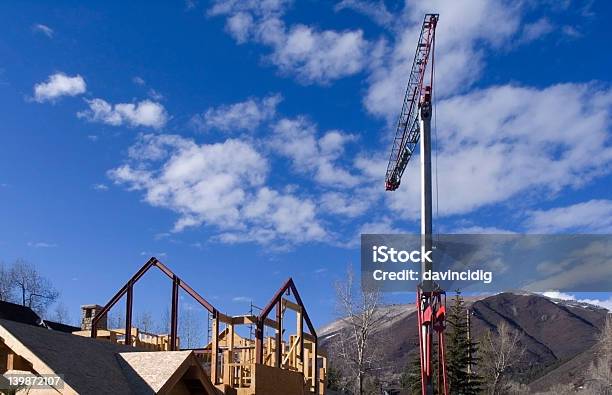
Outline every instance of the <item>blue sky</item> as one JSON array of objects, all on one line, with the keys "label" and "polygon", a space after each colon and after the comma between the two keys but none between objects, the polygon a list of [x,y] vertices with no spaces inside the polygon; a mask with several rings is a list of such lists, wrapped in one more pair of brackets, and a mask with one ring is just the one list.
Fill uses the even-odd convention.
[{"label": "blue sky", "polygon": [[[318,326],[334,317],[332,284],[350,264],[358,264],[358,235],[363,232],[418,231],[418,169],[413,161],[398,192],[385,193],[383,180],[390,141],[424,12],[438,12],[436,114],[439,199],[435,227],[438,232],[580,232],[609,233],[611,229],[612,104],[609,3],[588,1],[514,2],[474,0],[460,6],[451,0],[427,2],[307,1],[219,1],[101,3],[85,5],[77,1],[3,3],[0,8],[0,259],[9,263],[20,256],[34,263],[60,288],[62,301],[76,320],[80,303],[104,303],[151,254],[158,257],[222,310],[234,314],[247,312],[250,299],[262,306],[286,277],[293,276]],[[137,289],[136,308],[155,312],[170,299],[169,285],[151,275],[149,288]]]}]

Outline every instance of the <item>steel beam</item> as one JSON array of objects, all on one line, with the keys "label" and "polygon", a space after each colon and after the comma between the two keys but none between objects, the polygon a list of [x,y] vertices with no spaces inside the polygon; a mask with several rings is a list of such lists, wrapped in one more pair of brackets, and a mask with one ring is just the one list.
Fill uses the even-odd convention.
[{"label": "steel beam", "polygon": [[[431,92],[431,87],[426,87],[426,92],[420,105],[420,130],[421,136],[420,140],[421,194],[421,247],[423,252],[432,251],[432,181],[431,158]],[[422,256],[421,267],[421,275],[432,270],[432,263]],[[421,280],[421,288],[426,292],[432,291],[432,280]]]},{"label": "steel beam", "polygon": [[278,328],[276,332],[276,347],[275,351],[276,355],[275,362],[275,366],[279,368],[281,367],[282,357],[282,332],[283,328],[282,323],[282,306],[281,301],[278,301],[276,308],[276,319],[278,323]]},{"label": "steel beam", "polygon": [[133,297],[133,284],[130,282],[127,289],[126,309],[125,328],[125,345],[132,345],[132,338],[131,334],[132,324]]},{"label": "steel beam", "polygon": [[318,395],[318,388],[317,390],[318,384],[318,358],[317,354],[318,350],[318,343],[316,340],[313,344],[313,388],[313,392]]},{"label": "steel beam", "polygon": [[214,385],[218,384],[218,355],[219,347],[218,343],[219,339],[219,321],[217,316],[215,315],[212,321],[212,331],[211,354],[211,380]]},{"label": "steel beam", "polygon": [[179,278],[173,274],[172,300],[171,309],[171,317],[170,340],[170,350],[174,351],[178,349],[178,314],[179,292],[179,286],[180,282]]},{"label": "steel beam", "polygon": [[256,326],[255,340],[256,342],[256,363],[261,364],[263,364],[263,343],[264,329],[263,320],[258,319],[258,322]]},{"label": "steel beam", "polygon": [[[92,330],[91,337],[94,338],[97,336],[97,324],[101,317],[108,313],[111,308],[125,295],[130,285],[136,283],[157,261],[156,257],[152,257],[139,269],[125,285],[121,288],[92,320]],[[93,328],[96,328],[94,331]]]}]

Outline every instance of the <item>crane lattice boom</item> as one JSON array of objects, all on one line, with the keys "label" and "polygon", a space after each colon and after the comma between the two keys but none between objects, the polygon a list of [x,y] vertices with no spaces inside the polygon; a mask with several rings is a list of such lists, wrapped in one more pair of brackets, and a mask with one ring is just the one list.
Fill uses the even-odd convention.
[{"label": "crane lattice boom", "polygon": [[418,108],[421,97],[425,95],[426,86],[424,83],[429,59],[433,52],[432,50],[435,40],[435,30],[439,14],[426,14],[423,23],[405,94],[402,109],[398,121],[396,133],[393,142],[386,174],[386,190],[395,190],[399,187],[403,173],[419,141]]}]

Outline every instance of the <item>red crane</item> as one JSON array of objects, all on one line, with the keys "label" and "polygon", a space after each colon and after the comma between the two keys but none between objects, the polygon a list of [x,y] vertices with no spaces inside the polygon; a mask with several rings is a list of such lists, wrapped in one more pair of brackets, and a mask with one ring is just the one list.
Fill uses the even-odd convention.
[{"label": "red crane", "polygon": [[[394,191],[399,187],[403,173],[418,144],[420,143],[421,169],[421,247],[426,251],[432,251],[432,193],[431,170],[431,132],[432,98],[434,79],[435,32],[439,17],[439,14],[426,14],[423,22],[395,135],[393,142],[386,174],[385,186],[387,191]],[[437,383],[437,393],[448,395],[448,387],[445,360],[444,331],[445,325],[445,293],[432,281],[422,279],[417,289],[417,300],[422,394],[429,395],[434,393],[433,380],[434,371],[432,366],[433,346],[433,335],[437,335],[438,356]],[[421,263],[421,277],[424,273],[433,271],[433,263],[423,259]]]}]

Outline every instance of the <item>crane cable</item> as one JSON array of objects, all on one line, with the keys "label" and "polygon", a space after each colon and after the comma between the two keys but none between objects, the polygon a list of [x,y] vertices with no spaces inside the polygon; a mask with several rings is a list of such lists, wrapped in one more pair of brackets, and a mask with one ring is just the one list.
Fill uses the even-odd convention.
[{"label": "crane cable", "polygon": [[436,210],[435,219],[434,223],[436,223],[436,232],[438,243],[439,241],[440,235],[438,223],[439,217],[439,204],[438,169],[438,145],[437,122],[437,107],[434,103],[434,98],[438,99],[435,94],[435,86],[434,82],[435,74],[435,31],[432,40],[432,51],[431,74],[432,96],[431,100],[432,102],[434,122],[434,138],[435,142],[434,147],[434,161],[435,177],[436,199]]}]

